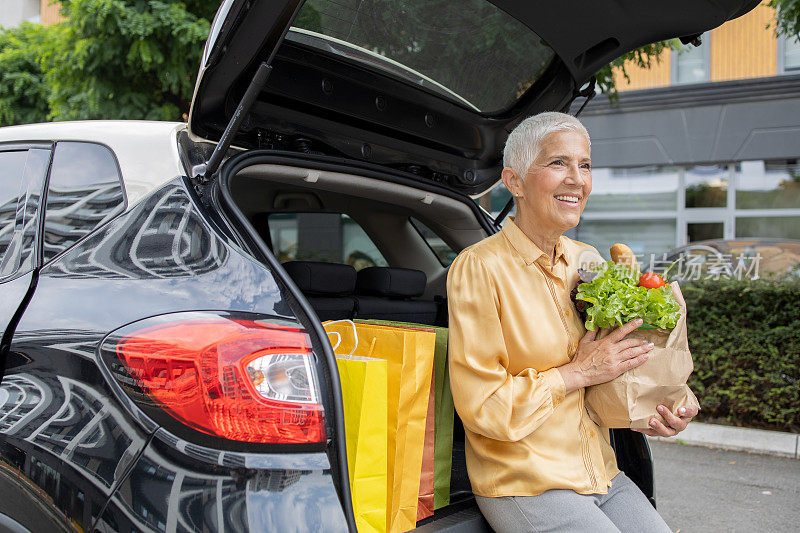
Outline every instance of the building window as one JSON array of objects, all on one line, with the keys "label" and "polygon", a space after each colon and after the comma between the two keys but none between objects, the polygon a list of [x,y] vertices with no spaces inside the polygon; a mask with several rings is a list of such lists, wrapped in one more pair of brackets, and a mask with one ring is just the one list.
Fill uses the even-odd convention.
[{"label": "building window", "polygon": [[634,253],[642,258],[648,258],[652,254],[659,256],[671,249],[675,246],[676,222],[674,218],[665,220],[650,219],[582,220],[577,229],[576,239],[594,246],[604,257],[609,258],[611,246],[619,241],[628,245]]},{"label": "building window", "polygon": [[675,211],[677,204],[677,193],[679,186],[679,171],[678,167],[653,166],[626,168],[598,168],[592,170],[593,190],[587,202],[586,211],[593,212],[641,211],[646,212],[668,210]]},{"label": "building window", "polygon": [[712,239],[719,239],[723,238],[724,232],[724,222],[699,222],[697,223],[687,223],[687,242],[694,242]]},{"label": "building window", "polygon": [[736,238],[769,238],[792,239],[796,240],[800,239],[800,216],[778,217],[740,217],[736,219]]},{"label": "building window", "polygon": [[645,262],[654,254],[656,258],[680,246],[700,241],[730,239],[800,239],[800,166],[797,159],[790,159],[665,167],[597,168],[593,170],[593,191],[578,226],[567,235],[593,245],[607,258],[609,246],[617,242],[627,243]]},{"label": "building window", "polygon": [[778,54],[779,52],[779,72],[794,73],[800,73],[800,39],[796,36],[784,36],[779,39]]},{"label": "building window", "polygon": [[685,207],[690,208],[713,207],[727,207],[728,171],[726,165],[696,165],[686,169],[685,177]]},{"label": "building window", "polygon": [[672,52],[672,84],[682,84],[699,83],[709,81],[710,77],[710,34],[706,33],[701,36],[701,45],[697,47],[690,45],[683,46],[678,50]]},{"label": "building window", "polygon": [[790,160],[754,161],[744,161],[736,164],[736,209],[800,209],[800,163],[795,159]]}]

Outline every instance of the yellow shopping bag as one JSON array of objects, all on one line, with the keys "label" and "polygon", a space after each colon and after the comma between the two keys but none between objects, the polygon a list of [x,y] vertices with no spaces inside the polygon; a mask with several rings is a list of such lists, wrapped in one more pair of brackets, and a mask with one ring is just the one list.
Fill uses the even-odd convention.
[{"label": "yellow shopping bag", "polygon": [[357,323],[353,332],[353,326],[346,322],[338,321],[323,323],[326,331],[340,336],[341,341],[335,352],[383,359],[388,362],[387,462],[388,470],[388,484],[386,497],[387,519],[387,530],[393,533],[414,529],[416,521],[427,411],[432,373],[436,333],[430,330]]},{"label": "yellow shopping bag", "polygon": [[[361,533],[370,532],[385,532],[387,525],[387,508],[386,504],[387,484],[387,420],[388,364],[386,360],[367,357],[353,357],[352,350],[346,355],[337,355],[337,365],[340,377],[345,423],[345,431],[350,487],[357,530]],[[341,336],[333,332],[338,338],[332,339],[335,352],[341,343]]]}]

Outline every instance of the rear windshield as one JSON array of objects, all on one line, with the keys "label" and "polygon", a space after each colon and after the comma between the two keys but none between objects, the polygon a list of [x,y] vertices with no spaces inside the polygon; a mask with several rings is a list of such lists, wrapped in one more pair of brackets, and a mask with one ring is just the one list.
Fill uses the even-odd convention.
[{"label": "rear windshield", "polygon": [[373,266],[388,266],[387,262],[374,243],[361,226],[346,214],[330,213],[274,213],[267,216],[273,251],[280,262],[295,261],[317,261],[352,265],[357,270]]},{"label": "rear windshield", "polygon": [[540,77],[553,58],[554,52],[529,28],[485,0],[306,0],[287,36],[289,40],[327,51],[390,73],[477,111],[489,113],[508,108]]}]

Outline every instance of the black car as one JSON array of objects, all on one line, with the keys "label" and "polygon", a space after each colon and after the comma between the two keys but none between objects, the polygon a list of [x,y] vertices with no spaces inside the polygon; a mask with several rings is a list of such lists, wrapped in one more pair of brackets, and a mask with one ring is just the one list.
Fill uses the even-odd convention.
[{"label": "black car", "polygon": [[[445,274],[454,255],[500,227],[472,199],[497,183],[506,134],[524,117],[545,110],[569,110],[572,101],[594,95],[592,74],[619,54],[656,40],[677,36],[689,39],[755,7],[754,0],[598,1],[529,2],[518,0],[377,0],[349,1],[225,0],[214,22],[201,65],[188,125],[139,122],[62,123],[0,128],[0,322],[3,331],[0,407],[0,530],[15,531],[332,531],[355,530],[348,481],[340,387],[335,360],[320,321],[332,318],[385,318],[446,326]],[[485,529],[465,476],[463,432],[456,421],[450,504],[418,524],[421,531]],[[640,433],[613,431],[619,464],[654,502],[649,447]],[[356,268],[386,273],[402,268],[424,272],[386,285],[367,299],[358,292]]]}]

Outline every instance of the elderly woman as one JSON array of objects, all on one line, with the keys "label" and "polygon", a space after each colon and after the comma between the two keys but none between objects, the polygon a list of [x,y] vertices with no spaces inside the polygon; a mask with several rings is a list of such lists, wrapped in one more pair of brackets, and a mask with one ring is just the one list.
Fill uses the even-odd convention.
[{"label": "elderly woman", "polygon": [[[516,201],[516,217],[505,222],[502,231],[464,250],[451,266],[447,284],[450,320],[450,378],[455,405],[465,429],[468,473],[478,505],[495,531],[640,531],[667,532],[669,528],[635,484],[618,469],[607,430],[594,423],[584,407],[584,388],[608,381],[646,361],[653,345],[625,337],[642,322],[632,321],[597,342],[594,332],[587,332],[570,299],[570,291],[578,283],[578,259],[582,253],[598,254],[594,248],[561,235],[577,225],[592,188],[590,138],[584,126],[571,115],[549,112],[526,119],[508,136],[501,179]],[[669,427],[652,418],[649,434],[671,436],[682,430],[696,413],[694,407],[674,414],[661,405],[659,410]]]}]

